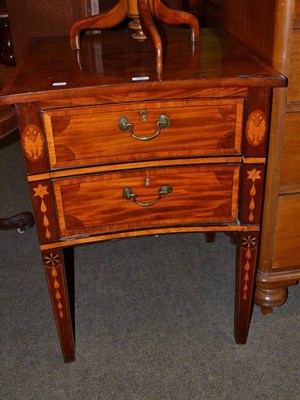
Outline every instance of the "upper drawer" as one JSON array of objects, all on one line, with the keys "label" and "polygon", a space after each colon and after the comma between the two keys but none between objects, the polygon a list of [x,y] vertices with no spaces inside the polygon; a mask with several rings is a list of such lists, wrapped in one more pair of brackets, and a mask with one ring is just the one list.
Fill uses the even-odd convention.
[{"label": "upper drawer", "polygon": [[[189,157],[208,155],[240,154],[243,116],[243,99],[212,99],[208,100],[193,100],[138,103],[109,106],[70,108],[42,112],[47,137],[50,163],[52,169],[88,165],[132,161],[151,160],[164,158]],[[122,130],[129,123],[128,130]]]}]

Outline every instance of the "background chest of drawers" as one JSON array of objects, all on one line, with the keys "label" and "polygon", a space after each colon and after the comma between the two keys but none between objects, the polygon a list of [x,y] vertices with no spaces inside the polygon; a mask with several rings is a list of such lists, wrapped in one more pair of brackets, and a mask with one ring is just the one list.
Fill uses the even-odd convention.
[{"label": "background chest of drawers", "polygon": [[99,35],[87,35],[84,39],[79,53],[71,51],[68,38],[46,38],[34,40],[14,77],[3,91],[1,101],[7,104],[16,104],[28,177],[36,219],[42,256],[63,354],[66,361],[74,360],[74,348],[70,288],[67,281],[69,267],[65,259],[69,249],[78,244],[143,235],[184,232],[200,232],[211,233],[222,231],[232,234],[237,246],[237,268],[235,336],[237,343],[246,343],[250,320],[260,233],[261,214],[267,152],[271,93],[272,87],[285,85],[285,78],[250,53],[221,30],[203,30],[199,42],[190,42],[189,33],[181,29],[166,32],[167,49],[162,76],[157,74],[151,43],[142,44],[133,40],[126,31],[104,31]]},{"label": "background chest of drawers", "polygon": [[296,284],[300,277],[300,231],[295,222],[299,220],[300,214],[300,144],[299,137],[300,115],[300,86],[299,82],[300,74],[300,0],[272,1],[248,0],[242,1],[224,0],[220,1],[200,0],[202,23],[211,26],[221,26],[259,54],[278,70],[288,77],[288,87],[274,90],[270,142],[266,189],[264,202],[262,235],[255,301],[261,307],[263,312],[267,314],[284,303],[287,297],[287,286]]},{"label": "background chest of drawers", "polygon": [[274,112],[271,123],[270,159],[266,192],[264,219],[264,228],[262,238],[262,245],[259,263],[259,271],[257,279],[256,302],[266,314],[271,312],[273,308],[280,306],[284,303],[287,297],[287,287],[298,283],[300,276],[300,230],[297,223],[300,217],[300,141],[299,137],[300,117],[300,0],[283,2],[276,2],[276,12],[274,16],[275,31],[272,58],[272,64],[288,77],[289,83],[288,87],[275,90],[273,101]]}]

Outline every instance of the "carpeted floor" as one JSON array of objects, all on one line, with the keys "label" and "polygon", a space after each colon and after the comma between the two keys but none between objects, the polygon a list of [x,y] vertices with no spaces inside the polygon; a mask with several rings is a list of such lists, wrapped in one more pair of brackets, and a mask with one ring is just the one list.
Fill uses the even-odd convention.
[{"label": "carpeted floor", "polygon": [[[0,231],[0,312],[0,400],[225,400],[300,400],[300,287],[292,287],[286,304],[268,317],[263,317],[258,307],[254,308],[248,343],[243,346],[236,345],[233,338],[234,276],[235,249],[225,235],[218,235],[215,244],[206,244],[202,234],[173,235],[122,240],[84,246],[76,248],[76,363],[63,364],[41,263],[36,234],[34,228],[21,235],[14,231]],[[0,143],[0,216],[4,217],[22,211],[31,209],[18,136],[14,134]]]}]

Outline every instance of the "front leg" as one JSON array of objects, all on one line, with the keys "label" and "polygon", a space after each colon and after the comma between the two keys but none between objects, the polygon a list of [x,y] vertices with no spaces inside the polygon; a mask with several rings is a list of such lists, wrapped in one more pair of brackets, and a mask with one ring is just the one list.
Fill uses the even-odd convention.
[{"label": "front leg", "polygon": [[69,298],[69,290],[70,288],[71,300],[74,301],[72,293],[73,291],[67,281],[68,272],[73,272],[73,265],[65,265],[65,261],[63,249],[51,249],[47,250],[43,250],[42,254],[44,269],[48,286],[54,317],[56,324],[63,355],[65,362],[70,362],[75,360],[74,331],[72,321],[72,315]]},{"label": "front leg", "polygon": [[238,232],[236,235],[237,255],[236,260],[236,282],[235,315],[235,335],[236,343],[241,344],[246,344],[253,306],[254,291],[257,263],[257,259],[259,244],[260,232]]}]

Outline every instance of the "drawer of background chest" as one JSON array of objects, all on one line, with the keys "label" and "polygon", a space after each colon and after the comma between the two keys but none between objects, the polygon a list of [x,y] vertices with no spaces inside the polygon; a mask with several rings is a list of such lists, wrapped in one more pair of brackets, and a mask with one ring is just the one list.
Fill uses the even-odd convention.
[{"label": "drawer of background chest", "polygon": [[116,105],[112,106],[81,107],[46,111],[42,113],[47,138],[50,163],[52,169],[77,166],[119,162],[147,160],[166,158],[227,154],[234,155],[241,153],[241,144],[243,109],[244,99],[229,99],[190,100],[155,102]]},{"label": "drawer of background chest", "polygon": [[233,223],[237,222],[239,165],[229,165],[203,166],[169,167],[154,169],[125,171],[116,173],[109,173],[55,180],[54,186],[61,236],[66,237],[145,228],[210,223],[214,224]]}]

